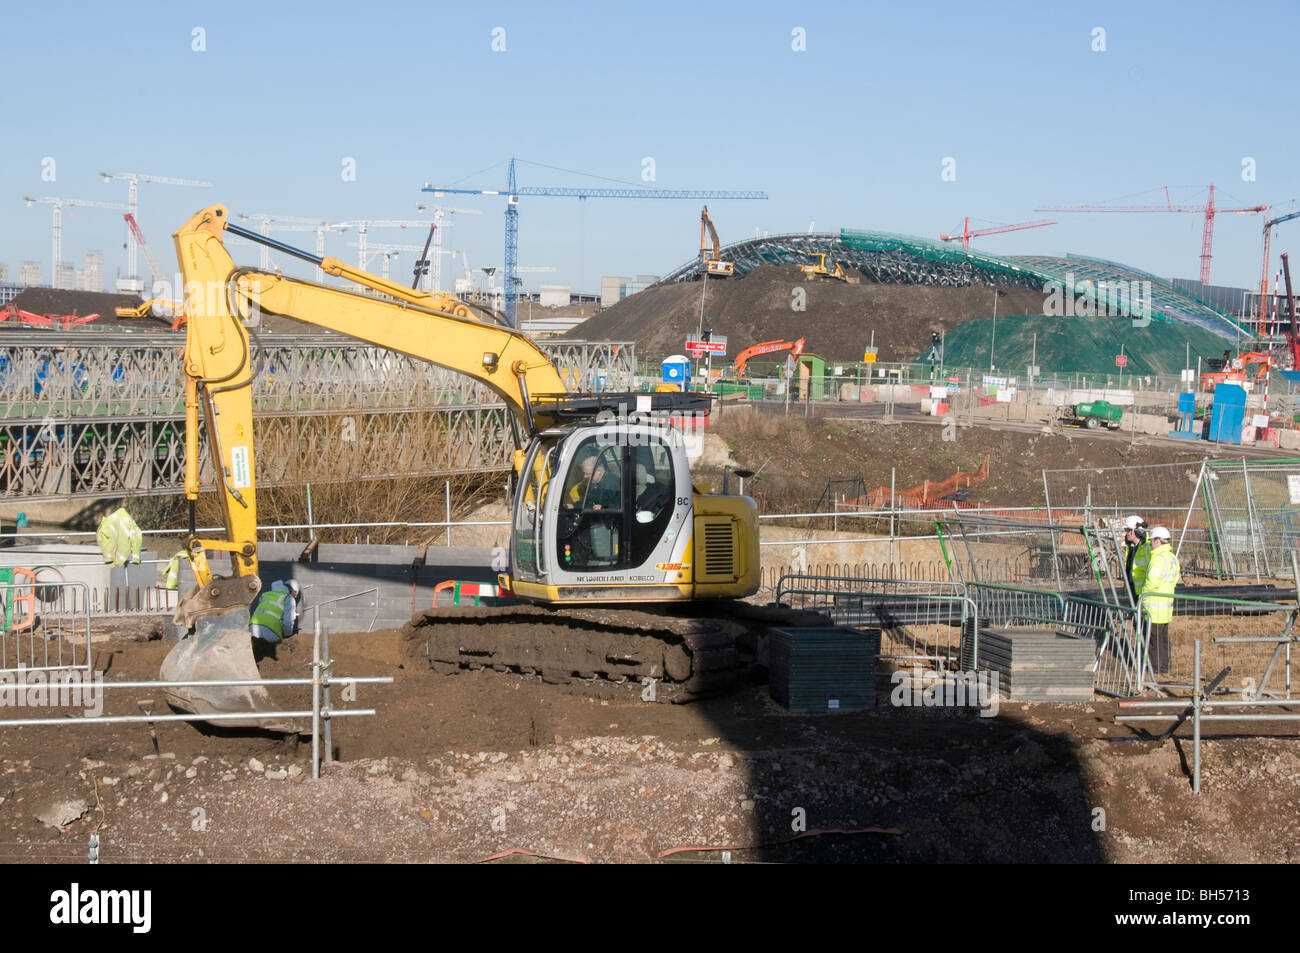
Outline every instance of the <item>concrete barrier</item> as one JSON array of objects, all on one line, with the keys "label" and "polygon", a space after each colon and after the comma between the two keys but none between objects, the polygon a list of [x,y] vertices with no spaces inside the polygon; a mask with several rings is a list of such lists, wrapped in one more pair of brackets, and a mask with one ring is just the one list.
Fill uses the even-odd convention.
[{"label": "concrete barrier", "polygon": [[[296,562],[305,545],[301,543],[261,543],[259,574],[265,588],[277,581],[295,579],[303,589],[302,609],[373,588],[378,591],[319,608],[323,629],[329,633],[364,631],[373,623],[375,629],[400,627],[409,620],[413,612],[432,607],[434,586],[447,579],[494,582],[497,574],[491,570],[491,549],[487,547],[428,547],[425,566],[413,570],[419,547],[354,544],[320,544],[314,563]],[[195,583],[188,564],[182,564],[180,590],[183,594]],[[214,571],[222,575],[230,573],[229,560],[213,561]],[[311,614],[303,625],[311,625]]]}]

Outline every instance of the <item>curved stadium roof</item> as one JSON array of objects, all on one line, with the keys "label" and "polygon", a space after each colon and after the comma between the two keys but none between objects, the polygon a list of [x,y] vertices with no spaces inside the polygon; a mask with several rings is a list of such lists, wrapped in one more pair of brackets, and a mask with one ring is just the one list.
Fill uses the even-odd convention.
[{"label": "curved stadium roof", "polygon": [[[1117,262],[1077,255],[1061,257],[1029,255],[999,257],[917,237],[891,233],[843,229],[838,233],[796,233],[744,240],[725,246],[722,259],[733,262],[737,273],[742,276],[762,265],[808,264],[814,254],[826,254],[829,261],[841,261],[846,268],[858,269],[867,280],[881,283],[944,286],[986,285],[1044,290],[1050,282],[1064,288],[1070,280],[1080,294],[1088,281],[1113,288],[1120,282],[1151,282],[1151,319],[1193,325],[1233,341],[1250,330],[1239,327],[1235,319],[1191,295],[1178,290],[1167,280]],[[699,261],[690,261],[666,276],[661,282],[691,281],[700,277]]]}]

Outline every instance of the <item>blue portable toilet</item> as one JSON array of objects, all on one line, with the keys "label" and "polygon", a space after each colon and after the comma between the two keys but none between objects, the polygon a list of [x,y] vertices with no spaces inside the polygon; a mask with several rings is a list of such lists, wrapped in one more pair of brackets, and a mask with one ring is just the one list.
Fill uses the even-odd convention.
[{"label": "blue portable toilet", "polygon": [[675,384],[685,390],[690,379],[691,370],[688,358],[681,354],[668,356],[662,361],[662,383]]},{"label": "blue portable toilet", "polygon": [[1206,438],[1212,441],[1240,444],[1244,420],[1246,397],[1246,391],[1242,386],[1225,382],[1216,385],[1214,392],[1209,431]]}]

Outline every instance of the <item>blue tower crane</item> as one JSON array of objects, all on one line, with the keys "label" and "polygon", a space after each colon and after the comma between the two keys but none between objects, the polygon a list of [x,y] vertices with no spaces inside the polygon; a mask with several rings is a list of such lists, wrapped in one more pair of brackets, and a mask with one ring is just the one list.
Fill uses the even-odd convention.
[{"label": "blue tower crane", "polygon": [[743,199],[747,200],[768,199],[767,193],[759,191],[683,190],[628,188],[536,187],[518,187],[516,181],[515,158],[511,157],[506,190],[468,189],[424,185],[422,191],[431,192],[436,196],[445,194],[496,195],[506,197],[504,262],[505,274],[505,309],[508,326],[516,329],[518,232],[519,224],[519,199],[520,195],[553,197],[635,199]]}]

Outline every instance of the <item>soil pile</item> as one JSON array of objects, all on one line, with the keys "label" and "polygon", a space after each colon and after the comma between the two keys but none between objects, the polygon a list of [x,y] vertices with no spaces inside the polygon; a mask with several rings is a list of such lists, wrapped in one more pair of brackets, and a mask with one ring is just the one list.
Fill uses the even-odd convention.
[{"label": "soil pile", "polygon": [[[932,330],[946,332],[971,319],[992,316],[994,290],[986,287],[937,287],[870,283],[850,284],[826,278],[809,278],[795,266],[762,267],[741,278],[708,281],[704,306],[705,326],[728,338],[728,357],[753,344],[768,340],[806,338],[805,350],[833,360],[860,360],[873,335],[881,361],[911,360],[929,349]],[[696,333],[700,318],[701,282],[654,286],[625,299],[569,332],[568,338],[594,340],[635,340],[640,360],[657,360],[682,352],[687,336]],[[999,314],[1041,314],[1044,298],[1038,291],[1011,289],[999,301]],[[798,289],[802,289],[804,310],[796,310]]]}]

